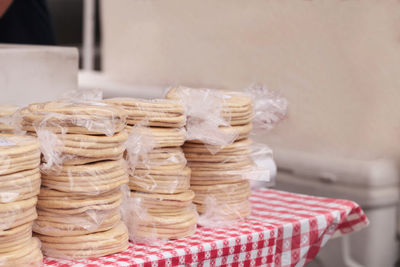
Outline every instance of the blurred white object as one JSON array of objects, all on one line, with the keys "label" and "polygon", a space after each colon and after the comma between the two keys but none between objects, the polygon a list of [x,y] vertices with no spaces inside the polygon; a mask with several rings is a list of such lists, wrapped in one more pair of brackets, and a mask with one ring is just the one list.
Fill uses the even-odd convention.
[{"label": "blurred white object", "polygon": [[[388,266],[394,266],[398,256],[398,244],[396,240],[397,220],[397,206],[399,199],[399,178],[395,162],[388,160],[365,161],[326,157],[320,155],[284,150],[275,149],[275,157],[278,167],[276,182],[277,189],[307,194],[327,197],[348,199],[357,202],[365,212],[370,222],[370,226],[349,236],[349,245],[341,238],[330,241],[321,251],[317,257],[324,267],[349,266],[355,266],[354,261],[367,267]],[[346,247],[350,248],[343,252]]]},{"label": "blurred white object", "polygon": [[150,98],[162,98],[166,87],[158,86],[142,86],[126,83],[110,78],[105,72],[89,71],[80,71],[78,77],[78,85],[80,89],[102,89],[104,98],[119,97],[132,97],[149,99]]},{"label": "blurred white object", "polygon": [[263,173],[268,169],[268,179],[250,179],[251,189],[263,188],[273,186],[275,183],[275,178],[277,171],[277,167],[273,158],[273,153],[271,149],[267,145],[260,143],[256,143],[251,146],[251,156],[254,163],[257,168]]},{"label": "blurred white object", "polygon": [[64,92],[78,88],[77,87],[78,59],[78,49],[72,48],[49,46],[6,45],[0,45],[0,104],[26,105],[33,102],[41,102],[51,100],[56,98]]}]

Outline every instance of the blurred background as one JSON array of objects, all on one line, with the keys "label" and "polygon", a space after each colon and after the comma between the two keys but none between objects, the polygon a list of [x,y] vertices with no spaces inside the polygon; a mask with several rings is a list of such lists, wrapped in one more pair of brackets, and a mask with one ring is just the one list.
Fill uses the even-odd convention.
[{"label": "blurred background", "polygon": [[[274,151],[278,169],[276,188],[304,193],[355,200],[365,209],[371,221],[370,228],[351,235],[349,239],[340,239],[332,241],[309,266],[394,266],[399,254],[397,237],[399,192],[398,171],[400,154],[400,2],[395,0],[381,1],[272,1],[206,0],[202,1],[156,0],[47,0],[48,7],[55,33],[56,45],[78,48],[56,52],[54,56],[45,53],[41,58],[54,57],[54,66],[40,74],[49,80],[47,88],[41,80],[40,91],[57,92],[76,87],[103,89],[106,96],[162,97],[166,87],[178,85],[236,90],[242,90],[255,83],[260,83],[288,99],[289,107],[285,120],[269,131],[258,131],[256,138],[268,144]],[[0,81],[7,79],[7,72],[16,61],[5,56],[15,49],[6,45],[0,52]],[[58,53],[65,53],[73,67],[61,66],[57,60]],[[14,94],[9,90],[2,89],[11,100],[24,103],[23,96]],[[61,72],[61,79],[51,80]],[[65,84],[58,81],[67,76]],[[35,81],[29,85],[34,92]],[[45,75],[46,71],[51,71],[52,75]]]}]

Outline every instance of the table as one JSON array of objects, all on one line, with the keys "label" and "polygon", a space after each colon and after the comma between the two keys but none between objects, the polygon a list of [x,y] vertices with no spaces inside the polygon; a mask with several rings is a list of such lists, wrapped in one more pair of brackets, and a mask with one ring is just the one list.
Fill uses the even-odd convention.
[{"label": "table", "polygon": [[252,266],[257,265],[282,267],[297,266],[303,266],[315,257],[319,250],[330,238],[350,233],[368,226],[368,220],[358,204],[351,201],[310,196],[268,189],[262,189],[253,192],[250,199],[252,203],[252,213],[250,218],[230,226],[217,228],[207,228],[199,227],[194,235],[184,239],[151,245],[139,244],[131,244],[128,250],[121,253],[95,259],[87,259],[70,261],[66,260],[59,260],[47,257],[44,260],[44,266],[58,267],[105,266],[164,266],[187,265],[210,266]]}]

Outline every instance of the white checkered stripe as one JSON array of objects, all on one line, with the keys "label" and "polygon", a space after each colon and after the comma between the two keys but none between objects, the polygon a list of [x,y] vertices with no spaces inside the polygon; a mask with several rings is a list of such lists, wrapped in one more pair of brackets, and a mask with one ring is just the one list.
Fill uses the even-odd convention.
[{"label": "white checkered stripe", "polygon": [[358,230],[368,225],[368,221],[361,209],[356,203],[349,201],[314,197],[272,190],[264,189],[253,192],[250,199],[252,203],[252,214],[250,218],[244,221],[228,227],[212,228],[199,228],[193,236],[178,240],[165,242],[158,244],[133,244],[124,252],[99,258],[69,261],[55,259],[47,257],[44,261],[45,266],[59,267],[108,266],[167,266],[186,265],[213,266],[217,265],[230,266],[244,266],[261,265],[271,267],[303,266],[312,259],[323,245],[333,236],[345,234]]}]

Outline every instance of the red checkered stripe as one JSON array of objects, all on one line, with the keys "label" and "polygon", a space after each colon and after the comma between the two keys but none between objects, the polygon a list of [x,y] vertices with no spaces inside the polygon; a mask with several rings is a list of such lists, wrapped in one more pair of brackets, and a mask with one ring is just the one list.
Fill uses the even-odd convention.
[{"label": "red checkered stripe", "polygon": [[[201,228],[191,237],[166,243],[168,245],[163,245],[162,250],[157,257],[150,258],[148,251],[144,251],[144,255],[147,255],[147,259],[141,260],[136,252],[132,257],[136,258],[136,266],[142,266],[143,263],[148,262],[157,263],[157,266],[168,266],[180,264],[190,264],[216,258],[239,253],[244,250],[246,252],[253,250],[255,248],[261,249],[267,246],[273,246],[275,238],[275,232],[271,226],[267,226],[257,221],[246,221],[229,228],[218,228],[214,229],[206,228]],[[142,248],[148,248],[144,244]]]},{"label": "red checkered stripe", "polygon": [[321,247],[330,239],[333,234],[338,235],[354,231],[366,226],[369,222],[358,205],[350,201],[321,198],[270,190],[257,190],[251,197],[253,208],[251,219],[225,228],[199,228],[195,234],[189,238],[152,245],[138,244],[131,244],[128,250],[121,253],[95,259],[67,261],[45,258],[45,265],[49,266],[60,267],[72,266],[76,267],[87,266],[168,266],[180,264],[192,264],[199,261],[202,266],[224,265],[229,266],[249,266],[253,265],[274,266],[302,266],[314,257]]},{"label": "red checkered stripe", "polygon": [[265,189],[254,192],[251,197],[252,207],[252,218],[262,220],[277,227],[277,231],[276,252],[274,262],[276,266],[302,266],[315,257],[321,247],[331,238],[334,233],[345,233],[353,231],[366,226],[369,223],[364,214],[357,204],[351,201],[322,198]]},{"label": "red checkered stripe", "polygon": [[239,223],[227,228],[217,228],[213,229],[207,228],[199,228],[193,236],[183,239],[153,245],[139,244],[132,244],[127,251],[97,259],[89,259],[69,261],[46,258],[45,265],[54,266],[74,266],[74,264],[79,264],[76,266],[86,266],[89,264],[94,264],[114,266],[170,266],[178,264],[189,264],[200,261],[224,257],[232,254],[247,253],[256,249],[261,250],[267,247],[274,247],[276,232],[273,226],[257,221],[248,220],[244,222]]},{"label": "red checkered stripe", "polygon": [[273,267],[273,257],[275,250],[275,246],[265,247],[261,249],[258,249],[250,251],[238,253],[220,257],[214,259],[210,259],[199,262],[196,266],[204,267],[219,266],[269,266]]}]

